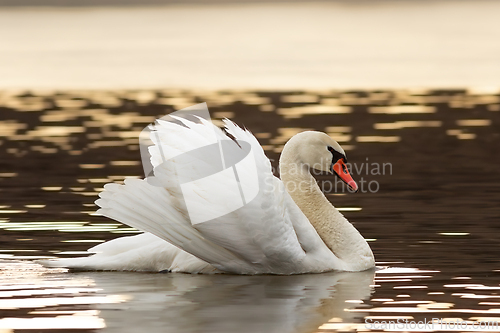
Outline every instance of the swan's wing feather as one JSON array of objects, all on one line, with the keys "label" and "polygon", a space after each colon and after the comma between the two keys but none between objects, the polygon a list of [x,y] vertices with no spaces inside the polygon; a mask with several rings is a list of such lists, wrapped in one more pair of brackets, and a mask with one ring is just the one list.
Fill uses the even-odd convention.
[{"label": "swan's wing feather", "polygon": [[149,232],[188,252],[209,263],[217,264],[222,262],[226,264],[228,269],[240,269],[245,270],[245,263],[229,251],[206,239],[190,225],[189,221],[181,210],[175,205],[175,197],[163,188],[148,184],[146,180],[132,179],[126,179],[125,185],[111,184],[105,185],[105,191],[101,192],[101,198],[95,202],[100,208],[97,213],[111,218],[141,230]]},{"label": "swan's wing feather", "polygon": [[133,271],[148,271],[152,272],[165,271],[199,273],[215,273],[219,271],[206,262],[201,260],[149,233],[143,233],[136,235],[117,238],[98,245],[87,251],[95,253],[89,257],[69,258],[63,258],[52,260],[39,260],[37,262],[47,267],[63,267],[80,270]]}]

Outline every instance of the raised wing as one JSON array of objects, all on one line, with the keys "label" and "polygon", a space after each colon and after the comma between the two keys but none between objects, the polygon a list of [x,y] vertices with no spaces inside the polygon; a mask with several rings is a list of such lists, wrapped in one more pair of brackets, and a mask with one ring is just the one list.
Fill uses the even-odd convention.
[{"label": "raised wing", "polygon": [[151,159],[154,169],[154,178],[143,180],[127,179],[125,185],[107,184],[96,203],[101,207],[99,213],[139,229],[153,234],[224,271],[248,274],[270,273],[287,274],[329,270],[338,267],[338,260],[324,244],[305,216],[285,191],[283,183],[273,175],[270,163],[255,137],[228,120],[224,121],[227,131],[234,139],[229,138],[222,130],[202,118],[192,121],[175,117],[173,121],[158,120],[150,136],[155,145],[150,147]]}]

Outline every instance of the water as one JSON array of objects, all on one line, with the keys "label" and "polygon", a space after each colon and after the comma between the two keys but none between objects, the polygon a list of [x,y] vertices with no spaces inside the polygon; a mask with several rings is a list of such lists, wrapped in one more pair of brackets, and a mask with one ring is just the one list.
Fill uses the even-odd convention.
[{"label": "water", "polygon": [[[475,321],[500,321],[499,207],[500,177],[497,171],[500,159],[497,153],[500,135],[500,91],[469,90],[296,91],[276,92],[250,91],[198,91],[176,90],[1,92],[0,100],[0,331],[32,329],[45,333],[59,327],[66,330],[134,332],[139,329],[151,332],[317,332],[371,330],[364,321],[406,319],[416,321],[435,318]],[[238,276],[101,272],[67,272],[62,269],[45,269],[31,261],[38,258],[79,256],[89,247],[116,237],[135,234],[135,230],[112,220],[92,215],[96,207],[93,202],[106,182],[121,182],[128,177],[142,177],[137,137],[139,132],[156,117],[192,104],[206,101],[214,119],[229,117],[254,132],[275,165],[285,141],[298,130],[313,129],[327,132],[341,143],[354,167],[354,178],[365,185],[359,194],[329,192],[328,197],[360,231],[372,247],[380,270],[357,273],[335,273],[295,276]],[[372,163],[386,164],[386,168],[377,171]],[[333,178],[318,176],[320,183]]]}]

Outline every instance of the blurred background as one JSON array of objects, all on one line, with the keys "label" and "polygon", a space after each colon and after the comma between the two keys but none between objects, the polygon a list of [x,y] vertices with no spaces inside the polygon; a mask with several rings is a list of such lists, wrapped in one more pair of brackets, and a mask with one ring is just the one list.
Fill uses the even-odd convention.
[{"label": "blurred background", "polygon": [[[500,154],[500,1],[412,0],[378,1],[268,1],[0,0],[0,332],[68,330],[92,332],[105,327],[112,332],[137,332],[138,325],[146,332],[301,332],[368,331],[364,320],[422,320],[446,317],[452,320],[499,321],[500,239]],[[33,259],[87,255],[86,249],[110,239],[137,234],[137,230],[95,214],[95,201],[107,182],[122,183],[125,178],[143,178],[138,138],[143,128],[164,114],[206,101],[215,124],[226,116],[254,133],[275,168],[285,141],[303,130],[325,131],[341,144],[354,167],[353,178],[365,187],[357,195],[324,188],[327,197],[355,226],[370,244],[381,271],[373,272],[292,276],[215,276],[168,274],[77,272],[41,268]],[[317,177],[319,182],[335,179],[325,175]]]},{"label": "blurred background", "polygon": [[148,1],[120,0],[0,0],[0,89],[21,88],[162,88],[169,87],[222,89],[241,88],[292,89],[317,88],[380,88],[417,87],[452,88],[496,86],[500,75],[500,27],[498,20],[500,1],[433,1],[429,0],[284,2],[280,1],[184,1],[152,0]]}]

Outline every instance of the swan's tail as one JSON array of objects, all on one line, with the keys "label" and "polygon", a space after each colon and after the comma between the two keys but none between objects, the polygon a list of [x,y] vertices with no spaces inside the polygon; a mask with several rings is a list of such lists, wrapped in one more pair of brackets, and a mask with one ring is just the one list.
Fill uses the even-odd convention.
[{"label": "swan's tail", "polygon": [[204,237],[191,223],[188,215],[181,203],[182,194],[174,186],[170,187],[168,183],[174,181],[166,175],[161,173],[156,173],[158,179],[166,185],[163,187],[150,185],[147,180],[131,179],[126,179],[124,185],[114,184],[105,184],[105,190],[99,194],[101,198],[95,202],[100,208],[97,213],[108,217],[138,229],[155,235],[170,243],[219,269],[226,271],[254,274],[256,269],[229,250]]},{"label": "swan's tail", "polygon": [[181,250],[159,238],[149,233],[140,234],[140,235],[118,238],[96,246],[87,251],[94,254],[88,257],[47,260],[42,260],[36,261],[46,267],[55,268],[68,268],[78,270],[134,271],[140,271],[155,272],[166,271],[192,273],[214,273],[219,272],[213,266]]}]

